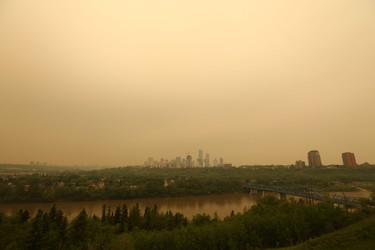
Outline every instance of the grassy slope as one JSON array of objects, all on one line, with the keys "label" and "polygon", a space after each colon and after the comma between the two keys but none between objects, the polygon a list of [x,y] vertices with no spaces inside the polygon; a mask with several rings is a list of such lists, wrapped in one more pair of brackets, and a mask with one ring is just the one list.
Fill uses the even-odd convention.
[{"label": "grassy slope", "polygon": [[329,234],[324,235],[318,238],[310,240],[299,245],[293,247],[287,248],[282,248],[285,250],[295,250],[318,249],[327,249],[331,250],[338,249],[336,250],[347,249],[360,250],[375,249],[375,217],[371,218],[363,221]]}]

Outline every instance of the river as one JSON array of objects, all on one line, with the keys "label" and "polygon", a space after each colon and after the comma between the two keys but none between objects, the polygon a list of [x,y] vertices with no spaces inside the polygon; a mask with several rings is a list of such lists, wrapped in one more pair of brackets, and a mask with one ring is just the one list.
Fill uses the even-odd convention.
[{"label": "river", "polygon": [[242,212],[245,207],[249,208],[256,203],[256,199],[248,194],[240,193],[235,194],[216,194],[200,196],[192,196],[165,198],[149,198],[122,200],[79,201],[70,201],[47,203],[22,203],[0,204],[0,213],[7,215],[13,215],[21,209],[25,209],[29,211],[31,216],[35,215],[38,209],[42,209],[43,211],[47,211],[55,204],[57,208],[60,208],[68,218],[70,220],[73,218],[83,209],[91,216],[95,215],[100,217],[102,212],[103,205],[110,206],[112,210],[117,206],[121,206],[125,203],[128,208],[135,206],[137,202],[142,211],[146,206],[153,207],[155,203],[161,212],[165,212],[169,210],[173,212],[180,212],[190,219],[196,214],[201,213],[205,213],[214,216],[215,212],[221,218],[223,218],[231,213],[232,209],[235,213]]},{"label": "river", "polygon": [[[228,216],[232,210],[236,213],[243,212],[244,208],[250,208],[251,206],[256,204],[256,197],[245,193],[236,193],[234,194],[215,194],[199,196],[192,196],[165,198],[146,198],[140,199],[118,200],[83,201],[70,201],[47,203],[20,203],[0,204],[0,213],[7,215],[13,215],[21,209],[25,209],[29,211],[31,216],[35,215],[38,209],[42,209],[43,211],[47,211],[55,204],[57,208],[60,208],[68,218],[69,220],[73,219],[83,208],[91,216],[95,215],[100,217],[102,212],[103,205],[109,206],[113,209],[117,206],[121,206],[125,203],[128,208],[135,206],[137,202],[142,211],[146,206],[151,207],[156,204],[160,212],[165,212],[169,210],[173,212],[179,212],[183,214],[189,219],[199,213],[204,213],[213,216],[216,214],[221,218]],[[355,192],[345,192],[345,194],[354,198],[365,197],[365,198],[370,196],[371,192],[367,190],[360,190]],[[337,192],[329,192],[331,193],[343,194]]]}]

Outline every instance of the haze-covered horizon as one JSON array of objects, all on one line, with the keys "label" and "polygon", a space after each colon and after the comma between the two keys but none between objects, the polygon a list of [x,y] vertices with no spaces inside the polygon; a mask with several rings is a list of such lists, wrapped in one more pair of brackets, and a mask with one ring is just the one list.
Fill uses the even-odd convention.
[{"label": "haze-covered horizon", "polygon": [[272,0],[201,1],[163,0],[158,1],[78,0],[52,1],[2,0],[0,6],[0,162],[13,163],[45,162],[61,165],[141,165],[149,157],[170,159],[190,153],[195,159],[199,148],[209,153],[211,159],[223,157],[225,161],[237,165],[293,164],[297,160],[307,160],[307,151],[315,149],[319,151],[324,165],[341,164],[341,153],[350,151],[355,154],[358,163],[368,162],[375,163],[374,145],[375,135],[375,0],[319,0],[311,1],[289,0],[280,1]]}]

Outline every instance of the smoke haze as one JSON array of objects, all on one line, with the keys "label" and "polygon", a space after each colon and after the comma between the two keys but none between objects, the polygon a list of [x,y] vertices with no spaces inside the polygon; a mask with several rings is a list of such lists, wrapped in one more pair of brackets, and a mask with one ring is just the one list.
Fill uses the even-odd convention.
[{"label": "smoke haze", "polygon": [[0,162],[26,163],[35,160],[56,164],[111,164],[116,165],[141,164],[149,156],[169,158],[185,156],[188,151],[195,157],[200,147],[214,157],[223,156],[225,160],[234,164],[290,164],[299,159],[306,160],[307,150],[319,149],[323,164],[341,163],[341,152],[354,152],[359,163],[366,161],[375,163],[374,145],[375,135],[375,2],[371,0],[319,0],[311,1],[289,0],[182,1],[170,0],[151,1],[143,0],[71,0],[57,1],[1,0],[0,8]]}]

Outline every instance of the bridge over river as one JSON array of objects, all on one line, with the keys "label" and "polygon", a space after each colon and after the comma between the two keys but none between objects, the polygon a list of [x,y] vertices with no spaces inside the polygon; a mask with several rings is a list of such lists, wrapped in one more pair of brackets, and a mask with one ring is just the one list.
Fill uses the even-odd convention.
[{"label": "bridge over river", "polygon": [[280,199],[286,199],[286,195],[289,195],[304,198],[311,202],[315,200],[320,201],[327,200],[327,199],[331,200],[335,204],[343,205],[346,207],[356,208],[360,206],[360,204],[358,200],[346,195],[342,194],[334,194],[332,195],[325,193],[321,190],[316,188],[298,187],[284,187],[269,185],[264,185],[247,183],[243,187],[249,190],[251,194],[260,194],[264,195],[265,192],[279,193]]}]

